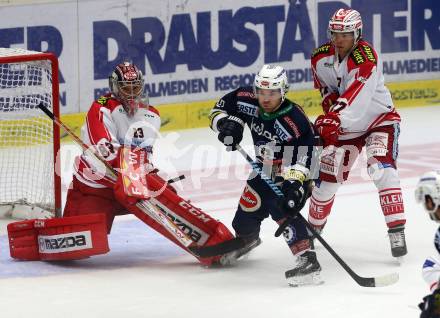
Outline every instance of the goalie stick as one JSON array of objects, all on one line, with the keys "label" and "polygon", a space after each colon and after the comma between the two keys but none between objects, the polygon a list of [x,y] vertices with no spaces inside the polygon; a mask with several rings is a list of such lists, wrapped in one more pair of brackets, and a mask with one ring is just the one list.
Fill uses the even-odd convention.
[{"label": "goalie stick", "polygon": [[236,237],[232,239],[214,245],[206,246],[192,246],[188,248],[196,255],[202,258],[212,257],[226,254],[246,248],[249,244],[249,242],[241,237]]},{"label": "goalie stick", "polygon": [[[136,205],[138,208],[149,216],[164,227],[169,233],[175,237],[177,241],[187,248],[194,243],[191,238],[182,231],[163,213],[156,207],[147,200],[140,200]],[[36,106],[40,109],[56,124],[65,130],[67,134],[71,136],[74,141],[86,152],[90,153],[95,156],[98,160],[104,164],[107,172],[112,179],[116,180],[117,172],[104,160],[92,151],[91,152],[87,145],[83,143],[81,139],[62,122],[46,107],[41,103]],[[176,179],[181,179],[184,177],[180,176]],[[199,255],[193,254],[197,257]],[[175,180],[174,182],[179,180]]]},{"label": "goalie stick", "polygon": [[[363,287],[380,287],[387,286],[393,284],[397,282],[399,278],[398,273],[393,273],[381,276],[373,277],[364,277],[360,276],[353,271],[331,247],[322,237],[319,233],[317,233],[314,229],[304,218],[299,212],[296,217],[302,218],[306,226],[310,231],[326,249],[335,259],[350,276],[358,284]],[[270,177],[267,176],[258,165],[247,153],[240,145],[237,145],[236,148],[242,155],[246,160],[265,182],[272,191],[280,198],[284,197],[283,193],[280,190],[275,184]]]}]

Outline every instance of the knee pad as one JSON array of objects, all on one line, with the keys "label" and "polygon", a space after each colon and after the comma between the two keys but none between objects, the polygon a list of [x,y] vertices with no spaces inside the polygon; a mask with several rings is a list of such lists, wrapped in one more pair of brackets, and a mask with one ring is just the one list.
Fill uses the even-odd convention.
[{"label": "knee pad", "polygon": [[380,163],[376,163],[368,166],[368,173],[371,178],[379,191],[384,189],[391,188],[400,188],[400,182],[397,169],[390,165]]}]

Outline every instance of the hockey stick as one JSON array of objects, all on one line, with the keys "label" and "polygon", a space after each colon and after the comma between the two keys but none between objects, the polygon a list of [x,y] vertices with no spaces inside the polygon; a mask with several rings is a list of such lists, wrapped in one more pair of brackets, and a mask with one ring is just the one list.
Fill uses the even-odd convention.
[{"label": "hockey stick", "polygon": [[185,175],[180,175],[178,176],[167,180],[168,185],[169,184],[177,182],[186,178]]},{"label": "hockey stick", "polygon": [[[168,232],[176,238],[179,243],[188,248],[193,242],[191,238],[178,228],[176,224],[173,222],[163,213],[156,207],[147,200],[140,200],[136,205],[138,208],[149,216],[164,227]],[[81,139],[62,122],[57,118],[54,115],[50,110],[41,103],[36,106],[39,108],[56,124],[65,130],[68,135],[86,152],[90,153],[98,160],[105,165],[106,171],[112,179],[116,180],[117,176],[117,172],[114,169],[109,163],[92,151],[91,151],[87,145],[83,143]]]},{"label": "hockey stick", "polygon": [[[375,277],[362,277],[355,273],[341,258],[322,237],[304,218],[299,212],[296,216],[303,220],[307,228],[336,260],[343,268],[360,286],[367,287],[380,287],[387,286],[393,284],[397,282],[399,278],[398,273],[393,273],[381,276]],[[240,145],[237,145],[236,148],[243,156],[252,167],[254,171],[256,171],[265,182],[268,186],[279,198],[283,198],[284,196],[280,190],[275,184],[270,177],[268,177],[258,165],[247,153]]]},{"label": "hockey stick", "polygon": [[196,255],[203,258],[218,256],[222,255],[242,249],[248,246],[249,242],[241,237],[237,237],[214,245],[204,246],[192,246],[188,248]]}]

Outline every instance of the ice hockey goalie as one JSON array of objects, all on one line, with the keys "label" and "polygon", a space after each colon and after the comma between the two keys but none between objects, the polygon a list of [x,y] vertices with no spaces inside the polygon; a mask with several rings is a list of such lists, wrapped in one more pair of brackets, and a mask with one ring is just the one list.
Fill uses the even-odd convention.
[{"label": "ice hockey goalie", "polygon": [[203,265],[210,265],[219,261],[220,256],[202,258],[192,253],[189,247],[213,245],[233,238],[231,232],[220,222],[214,219],[179,196],[173,186],[163,179],[150,161],[154,143],[157,138],[160,122],[159,112],[147,102],[144,93],[144,82],[142,74],[136,66],[127,62],[118,65],[109,78],[110,93],[94,101],[86,117],[86,121],[81,131],[81,140],[90,148],[76,159],[73,180],[67,195],[67,199],[62,218],[45,220],[33,219],[9,224],[8,229],[11,257],[22,260],[61,260],[78,259],[109,252],[107,237],[110,233],[115,216],[126,214],[133,214],[143,222],[173,242],[198,258]]}]

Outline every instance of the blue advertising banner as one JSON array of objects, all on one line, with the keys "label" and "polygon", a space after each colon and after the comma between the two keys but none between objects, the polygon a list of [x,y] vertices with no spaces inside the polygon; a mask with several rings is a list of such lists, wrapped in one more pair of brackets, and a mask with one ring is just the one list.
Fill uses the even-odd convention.
[{"label": "blue advertising banner", "polygon": [[[88,110],[92,100],[107,91],[107,77],[116,64],[126,59],[134,61],[146,75],[146,88],[153,104],[187,102],[214,99],[228,91],[242,85],[251,85],[256,71],[265,63],[280,64],[287,69],[292,90],[312,89],[312,79],[310,65],[310,54],[314,48],[327,41],[327,25],[331,14],[339,8],[351,6],[362,13],[364,38],[371,43],[382,56],[384,71],[387,82],[430,79],[440,78],[440,0],[360,0],[344,1],[276,0],[270,2],[259,0],[232,1],[174,0],[153,1],[131,0],[91,0],[87,1],[59,1],[51,3],[0,7],[2,18],[0,22],[0,47],[18,47],[41,51],[51,51],[57,54],[60,60],[60,93],[63,114]],[[46,13],[36,15],[37,11]]]}]

